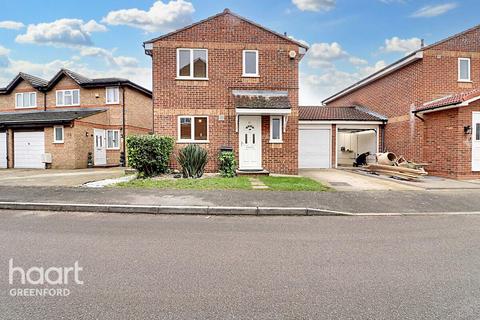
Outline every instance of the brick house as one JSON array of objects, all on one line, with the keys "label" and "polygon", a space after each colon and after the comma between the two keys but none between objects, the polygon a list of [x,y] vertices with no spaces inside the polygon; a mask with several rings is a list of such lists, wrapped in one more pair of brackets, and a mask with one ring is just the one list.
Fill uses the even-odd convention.
[{"label": "brick house", "polygon": [[218,171],[217,157],[221,147],[232,147],[236,155],[240,171],[257,171],[266,170],[272,172],[294,174],[298,172],[298,110],[299,62],[307,50],[306,46],[283,35],[270,30],[225,9],[222,13],[144,43],[146,53],[152,57],[153,75],[154,131],[159,134],[176,137],[177,149],[192,143],[200,144],[208,150],[210,159],[206,169],[210,171]]},{"label": "brick house", "polygon": [[93,165],[98,166],[110,166],[119,165],[121,161],[121,153],[125,150],[124,135],[148,133],[152,131],[152,104],[150,91],[125,79],[115,78],[90,79],[69,70],[62,69],[49,81],[20,72],[5,88],[0,88],[0,168],[58,168],[67,169],[86,168],[90,152],[93,157]]},{"label": "brick house", "polygon": [[480,25],[431,45],[423,47],[400,60],[324,100],[324,104],[330,107],[360,106],[370,111],[383,115],[388,121],[380,135],[379,149],[390,151],[416,161],[429,163],[428,170],[432,174],[457,178],[471,178],[480,176],[480,93],[478,89],[480,84]]}]

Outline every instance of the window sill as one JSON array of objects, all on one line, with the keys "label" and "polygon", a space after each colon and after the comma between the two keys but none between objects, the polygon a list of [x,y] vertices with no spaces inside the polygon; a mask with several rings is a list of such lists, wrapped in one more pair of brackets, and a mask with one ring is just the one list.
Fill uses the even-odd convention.
[{"label": "window sill", "polygon": [[53,144],[64,144],[64,141],[54,141]]},{"label": "window sill", "polygon": [[106,148],[107,151],[119,151],[120,150],[119,146],[118,148]]},{"label": "window sill", "polygon": [[211,142],[208,140],[202,140],[198,141],[194,140],[177,140],[176,143],[179,144],[207,144]]},{"label": "window sill", "polygon": [[242,74],[242,77],[247,78],[260,78],[260,75],[256,75]]},{"label": "window sill", "polygon": [[282,144],[283,142],[283,140],[270,140],[269,143],[274,144]]},{"label": "window sill", "polygon": [[15,109],[23,110],[26,109],[35,109],[38,107],[36,106],[33,106],[29,107],[15,107]]},{"label": "window sill", "polygon": [[111,103],[107,102],[104,104],[109,105],[120,105],[120,102],[115,102]]},{"label": "window sill", "polygon": [[81,105],[79,104],[76,104],[72,105],[56,105],[56,107],[78,107]]},{"label": "window sill", "polygon": [[202,78],[186,77],[176,77],[176,80],[180,80],[195,81],[207,81],[210,79],[208,78]]},{"label": "window sill", "polygon": [[473,81],[469,80],[458,80],[459,83],[473,83]]}]

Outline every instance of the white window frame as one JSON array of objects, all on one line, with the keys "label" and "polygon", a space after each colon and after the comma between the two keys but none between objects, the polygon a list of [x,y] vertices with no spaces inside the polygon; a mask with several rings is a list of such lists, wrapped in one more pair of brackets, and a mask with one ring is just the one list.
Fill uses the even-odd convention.
[{"label": "white window frame", "polygon": [[[120,88],[118,87],[106,87],[105,92],[105,100],[106,104],[108,104],[115,105],[120,104]],[[117,99],[116,101],[109,101],[108,91],[110,90],[116,90],[118,92]]]},{"label": "white window frame", "polygon": [[[178,116],[177,125],[177,136],[178,140],[176,141],[179,143],[209,143],[209,117],[204,115],[192,116],[188,116],[182,115],[184,116]],[[198,118],[206,118],[207,122],[207,139],[205,140],[195,140],[195,119]],[[191,139],[181,139],[181,119],[183,118],[190,118],[191,120],[191,130],[190,135]]]},{"label": "white window frame", "polygon": [[[60,107],[67,106],[80,106],[81,102],[80,89],[68,89],[64,90],[56,90],[55,96],[56,98],[56,106]],[[65,104],[65,92],[71,92],[72,102],[72,104]],[[73,103],[73,92],[74,92],[77,91],[78,93],[78,104]],[[61,92],[63,93],[63,103],[61,104],[59,104],[58,97],[58,93]]]},{"label": "white window frame", "polygon": [[[281,116],[270,116],[270,143],[283,143],[283,125],[284,127],[283,117]],[[280,132],[279,139],[273,139],[273,120],[276,119],[280,120]]]},{"label": "white window frame", "polygon": [[[176,65],[177,75],[177,79],[186,80],[208,80],[208,68],[209,64],[208,60],[208,49],[198,48],[177,48]],[[194,56],[193,52],[196,50],[205,51],[206,53],[206,77],[194,77],[193,60],[193,56]],[[182,50],[189,50],[190,52],[190,76],[181,76],[180,73],[180,66],[179,62],[180,52]]]},{"label": "white window frame", "polygon": [[[53,143],[57,144],[61,144],[64,143],[64,138],[65,140],[64,133],[64,126],[54,126],[53,129]],[[61,140],[57,140],[56,134],[56,130],[58,129],[61,129],[62,133],[62,138]]]},{"label": "white window frame", "polygon": [[[259,54],[258,50],[243,50],[242,55],[242,76],[245,77],[259,77]],[[256,54],[256,73],[247,73],[246,70],[246,61],[245,56],[246,58],[246,53],[252,53],[252,52]]]},{"label": "white window frame", "polygon": [[[16,93],[15,96],[15,108],[17,109],[36,108],[37,106],[37,96],[36,92],[22,92],[20,93]],[[33,94],[35,96],[34,101],[34,105],[30,105],[26,106],[23,105],[24,99],[24,95],[25,95],[28,94],[29,101],[30,103],[30,96]],[[22,96],[22,104],[20,107],[18,104],[18,97],[21,96]]]},{"label": "white window frame", "polygon": [[[106,150],[120,150],[120,143],[121,141],[120,130],[116,129],[107,129],[105,135],[106,133],[105,139],[106,137]],[[118,140],[117,141],[118,145],[113,147],[110,147],[109,144],[109,133],[111,132],[117,132],[118,136]]]},{"label": "white window frame", "polygon": [[[471,82],[471,59],[469,58],[458,58],[458,82]],[[468,63],[468,78],[466,79],[462,79],[461,76],[461,62],[463,61],[467,61]]]}]

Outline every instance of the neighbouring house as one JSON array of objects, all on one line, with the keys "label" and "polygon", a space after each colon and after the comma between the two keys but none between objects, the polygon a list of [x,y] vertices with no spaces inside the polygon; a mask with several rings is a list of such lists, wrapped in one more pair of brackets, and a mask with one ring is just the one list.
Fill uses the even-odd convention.
[{"label": "neighbouring house", "polygon": [[[423,47],[394,63],[322,101],[329,107],[323,112],[306,107],[299,120],[324,126],[330,132],[320,131],[315,135],[325,146],[329,143],[334,144],[332,154],[338,154],[335,162],[335,156],[331,156],[331,163],[321,163],[317,165],[334,167],[341,164],[345,151],[349,150],[356,154],[368,148],[361,149],[359,145],[363,143],[363,137],[357,134],[358,141],[355,146],[355,130],[375,129],[377,144],[372,150],[387,150],[417,162],[429,163],[427,170],[432,174],[457,178],[480,178],[480,25],[431,45]],[[360,107],[360,111],[378,116],[377,120],[371,118],[357,119],[353,112]],[[353,131],[341,138],[339,134],[350,121],[356,121]],[[379,121],[378,126],[371,121]],[[317,138],[307,138],[311,141]]]},{"label": "neighbouring house", "polygon": [[94,166],[113,166],[121,164],[125,148],[125,135],[144,134],[152,131],[152,104],[150,91],[126,79],[114,78],[91,79],[66,69],[62,69],[49,81],[20,72],[5,88],[0,88],[0,168],[59,168],[66,169],[87,168],[90,153]]},{"label": "neighbouring house", "polygon": [[295,174],[298,170],[298,111],[299,63],[308,47],[286,36],[270,30],[225,9],[223,12],[211,17],[144,43],[145,52],[152,57],[153,75],[154,131],[159,134],[176,137],[177,149],[192,143],[203,145],[208,151],[210,160],[206,169],[210,171],[218,170],[218,153],[223,148],[234,148],[240,172],[253,172],[266,171],[278,173]]}]

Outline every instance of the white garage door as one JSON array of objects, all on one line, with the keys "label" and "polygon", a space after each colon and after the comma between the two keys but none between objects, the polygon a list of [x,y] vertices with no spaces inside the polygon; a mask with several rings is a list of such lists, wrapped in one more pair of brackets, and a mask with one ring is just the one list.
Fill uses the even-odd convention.
[{"label": "white garage door", "polygon": [[43,131],[34,131],[30,132],[14,132],[14,168],[45,168],[45,165],[42,161],[42,157],[45,152],[44,147],[45,146],[44,133]]},{"label": "white garage door", "polygon": [[304,128],[300,128],[299,133],[299,167],[304,169],[313,168],[331,168],[331,145],[330,140],[331,138],[330,129],[318,129],[314,128],[310,129]]},{"label": "white garage door", "polygon": [[0,168],[7,168],[7,148],[6,133],[0,133]]}]

